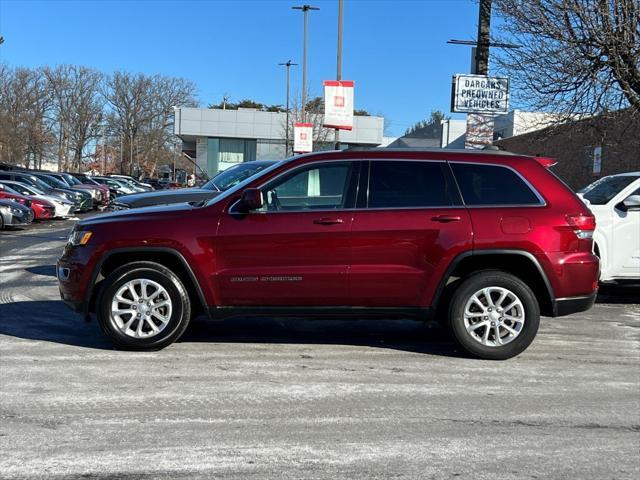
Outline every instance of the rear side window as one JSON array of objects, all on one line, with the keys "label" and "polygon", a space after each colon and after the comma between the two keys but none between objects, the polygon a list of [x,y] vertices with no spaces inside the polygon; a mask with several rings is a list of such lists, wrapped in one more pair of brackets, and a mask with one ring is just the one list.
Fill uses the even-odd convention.
[{"label": "rear side window", "polygon": [[509,168],[492,165],[472,164],[450,163],[466,205],[470,206],[507,205],[539,205],[541,201],[528,185],[524,182],[522,178]]},{"label": "rear side window", "polygon": [[368,208],[395,208],[451,206],[460,204],[455,191],[447,180],[444,170],[446,166],[443,162],[409,161],[373,161],[370,165]]}]

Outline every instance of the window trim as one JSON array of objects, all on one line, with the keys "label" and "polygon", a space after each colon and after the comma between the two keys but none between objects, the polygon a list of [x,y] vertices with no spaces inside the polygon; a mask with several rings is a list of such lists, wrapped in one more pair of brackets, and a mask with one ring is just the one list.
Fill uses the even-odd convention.
[{"label": "window trim", "polygon": [[[304,210],[270,211],[254,211],[242,213],[243,215],[254,214],[258,214],[262,215],[269,214],[288,214],[311,213],[338,212],[346,212],[356,210],[357,200],[362,174],[362,163],[368,159],[355,158],[357,159],[346,159],[336,159],[305,163],[291,169],[285,170],[279,174],[265,182],[254,187],[261,190],[282,177],[306,168],[312,168],[315,166],[333,163],[352,163],[352,169],[349,181],[352,185],[355,181],[355,198],[354,207],[350,208],[322,209]],[[241,201],[240,197],[227,208],[227,213],[236,215],[240,213],[236,209],[237,204]],[[361,164],[356,168],[356,163]],[[352,189],[349,186],[348,190]]]},{"label": "window trim", "polygon": [[[452,160],[447,162],[451,170],[452,175],[464,206],[469,209],[484,208],[538,208],[547,206],[546,200],[530,182],[519,172],[514,168],[508,165],[485,162],[475,162]],[[455,174],[452,164],[456,164],[475,165],[501,167],[507,169],[515,173],[520,178],[536,197],[539,203],[535,204],[498,204],[476,205],[468,205],[465,200],[461,189]]]}]

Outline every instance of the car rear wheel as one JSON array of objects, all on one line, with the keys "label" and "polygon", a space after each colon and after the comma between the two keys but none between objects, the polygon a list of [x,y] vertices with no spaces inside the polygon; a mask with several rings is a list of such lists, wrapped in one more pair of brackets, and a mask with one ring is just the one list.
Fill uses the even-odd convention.
[{"label": "car rear wheel", "polygon": [[189,324],[191,309],[189,297],[181,280],[172,271],[161,265],[154,262],[135,262],[123,266],[117,269],[106,278],[98,301],[98,322],[104,332],[117,347],[129,350],[159,350],[176,341],[184,332]]},{"label": "car rear wheel", "polygon": [[470,276],[461,283],[453,295],[449,309],[449,323],[454,338],[463,349],[472,355],[483,359],[504,360],[520,354],[531,344],[537,333],[540,319],[539,306],[534,294],[522,280],[510,274],[500,271],[485,271]]}]

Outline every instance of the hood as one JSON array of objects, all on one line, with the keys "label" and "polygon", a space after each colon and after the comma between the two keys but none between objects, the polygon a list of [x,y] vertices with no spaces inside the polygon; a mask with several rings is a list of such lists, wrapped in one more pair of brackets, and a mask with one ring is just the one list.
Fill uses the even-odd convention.
[{"label": "hood", "polygon": [[150,220],[156,219],[160,216],[181,218],[184,214],[192,211],[197,208],[187,203],[178,203],[180,204],[158,206],[152,207],[123,210],[88,218],[78,222],[78,228],[82,229],[96,225],[133,221]]},{"label": "hood", "polygon": [[162,190],[125,195],[118,197],[114,200],[114,204],[124,205],[130,208],[134,208],[157,205],[163,205],[177,203],[207,200],[216,196],[220,193],[205,189],[197,188],[188,188],[177,190]]},{"label": "hood", "polygon": [[25,206],[14,201],[9,200],[1,198],[0,199],[0,206],[10,207],[11,208],[15,208],[24,212],[29,212],[30,210],[29,208]]}]

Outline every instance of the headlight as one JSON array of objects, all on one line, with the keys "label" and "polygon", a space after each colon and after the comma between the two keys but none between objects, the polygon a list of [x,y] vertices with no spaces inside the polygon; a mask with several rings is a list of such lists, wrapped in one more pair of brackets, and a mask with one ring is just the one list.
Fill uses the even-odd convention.
[{"label": "headlight", "polygon": [[12,214],[16,215],[20,215],[22,212],[21,210],[16,208],[10,207],[10,210]]},{"label": "headlight", "polygon": [[92,232],[88,231],[78,230],[73,230],[70,234],[68,239],[68,243],[73,246],[83,246],[87,244],[92,236]]}]

